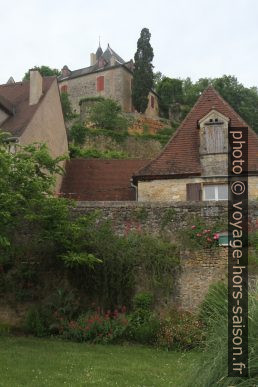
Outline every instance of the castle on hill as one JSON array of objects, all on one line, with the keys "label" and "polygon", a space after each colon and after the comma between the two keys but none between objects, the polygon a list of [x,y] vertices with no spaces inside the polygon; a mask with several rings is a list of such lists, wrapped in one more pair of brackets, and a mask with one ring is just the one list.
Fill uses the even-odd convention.
[{"label": "castle on hill", "polygon": [[[66,64],[62,69],[61,74],[58,78],[59,86],[61,92],[67,92],[73,108],[78,114],[80,111],[80,99],[100,96],[115,100],[121,105],[123,112],[131,113],[135,111],[132,102],[132,84],[134,64],[132,60],[125,61],[108,45],[104,53],[100,45],[95,53],[90,53],[90,66],[76,70],[70,70]],[[149,102],[145,114],[148,117],[156,117],[159,115],[157,94],[152,90],[149,94]]]}]

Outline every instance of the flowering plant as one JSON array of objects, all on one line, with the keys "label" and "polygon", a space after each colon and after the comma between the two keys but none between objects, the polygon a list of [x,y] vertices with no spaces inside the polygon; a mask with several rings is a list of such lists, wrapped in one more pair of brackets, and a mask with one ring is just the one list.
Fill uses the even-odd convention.
[{"label": "flowering plant", "polygon": [[123,306],[122,308],[112,311],[101,312],[99,309],[95,312],[89,312],[86,314],[82,315],[76,320],[67,321],[63,329],[62,333],[64,337],[70,339],[82,342],[83,341],[88,341],[94,343],[105,343],[116,342],[120,340],[123,336],[128,324],[128,320],[125,314],[127,309]]},{"label": "flowering plant", "polygon": [[186,235],[191,244],[197,247],[210,248],[212,248],[218,246],[219,234],[216,229],[216,226],[215,226],[208,228],[206,227],[208,226],[199,222],[196,222],[190,226],[185,232]]}]

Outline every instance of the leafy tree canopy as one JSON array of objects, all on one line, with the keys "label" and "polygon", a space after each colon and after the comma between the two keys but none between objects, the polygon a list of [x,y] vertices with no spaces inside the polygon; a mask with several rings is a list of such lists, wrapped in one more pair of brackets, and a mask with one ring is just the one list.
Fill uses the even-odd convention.
[{"label": "leafy tree canopy", "polygon": [[220,94],[251,127],[258,133],[258,89],[255,87],[248,88],[239,83],[236,77],[227,75],[217,78],[200,78],[195,84],[189,77],[183,80],[166,77],[161,75],[157,84],[156,89],[160,97],[160,107],[162,112],[165,117],[168,117],[169,108],[176,104],[181,104],[181,120],[188,113],[199,97],[202,92],[211,84]]},{"label": "leafy tree canopy", "polygon": [[[53,68],[53,69],[48,66],[43,65],[41,66],[34,66],[34,69],[38,70],[42,76],[58,76],[62,73],[57,69]],[[29,80],[30,78],[30,70],[28,70],[25,74],[23,78],[23,80]]]},{"label": "leafy tree canopy", "polygon": [[96,128],[103,129],[117,130],[116,129],[126,130],[131,123],[130,119],[125,116],[122,111],[120,104],[113,100],[108,98],[104,98],[95,102],[90,109],[89,121],[94,124]]},{"label": "leafy tree canopy", "polygon": [[92,217],[82,217],[72,221],[69,214],[69,203],[64,199],[55,197],[52,193],[55,182],[55,175],[63,172],[59,164],[65,157],[60,157],[53,159],[48,152],[46,145],[40,144],[34,144],[23,147],[19,147],[15,153],[9,151],[6,134],[0,132],[0,215],[1,219],[0,226],[0,265],[6,264],[11,265],[18,261],[27,262],[31,260],[43,264],[49,257],[63,260],[66,265],[91,265],[98,261],[87,249],[89,237],[84,237],[92,228]]},{"label": "leafy tree canopy", "polygon": [[154,56],[152,47],[150,44],[150,40],[151,34],[147,28],[143,28],[137,43],[137,50],[134,57],[134,61],[135,63],[133,76],[132,91],[132,101],[135,108],[139,113],[144,113],[147,108],[148,104],[148,95],[150,91],[154,85],[154,78],[152,61]]}]

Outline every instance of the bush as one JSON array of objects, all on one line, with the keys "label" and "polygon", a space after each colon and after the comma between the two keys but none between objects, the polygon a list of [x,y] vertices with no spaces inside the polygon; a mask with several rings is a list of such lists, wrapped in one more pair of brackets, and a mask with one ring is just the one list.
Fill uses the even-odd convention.
[{"label": "bush", "polygon": [[153,295],[149,293],[138,293],[134,298],[133,302],[134,308],[133,312],[129,318],[128,335],[128,339],[139,343],[146,344],[153,344],[156,340],[157,334],[160,327],[160,323],[156,315],[152,312],[153,302]]},{"label": "bush", "polygon": [[85,141],[87,133],[87,128],[83,125],[79,123],[75,123],[70,129],[69,134],[69,139],[73,141],[75,145],[83,145]]},{"label": "bush", "polygon": [[122,112],[121,106],[115,101],[111,99],[103,99],[103,100],[95,103],[95,105],[90,108],[89,120],[94,124],[96,128],[105,129],[115,130],[119,129],[123,130],[127,130],[131,122]]},{"label": "bush", "polygon": [[204,327],[201,321],[195,315],[185,311],[180,311],[172,310],[166,318],[161,321],[161,328],[157,340],[157,344],[168,349],[177,349],[188,350],[199,346],[202,344],[205,337]]},{"label": "bush", "polygon": [[125,152],[112,150],[104,151],[100,151],[94,148],[90,149],[83,149],[79,147],[74,145],[70,145],[69,151],[70,153],[70,157],[73,158],[88,158],[109,159],[124,159],[128,158],[128,156]]},{"label": "bush", "polygon": [[114,343],[119,341],[123,338],[128,325],[128,321],[125,315],[125,309],[123,306],[122,310],[115,309],[114,312],[108,311],[105,313],[101,313],[99,309],[97,312],[89,312],[86,314],[80,316],[77,320],[73,320],[66,323],[62,329],[62,334],[65,338],[81,342],[86,341],[93,343]]},{"label": "bush", "polygon": [[32,307],[28,312],[26,316],[25,327],[25,331],[38,337],[43,337],[48,335],[49,333],[49,319],[50,315],[49,313],[47,314],[43,311],[41,307]]}]

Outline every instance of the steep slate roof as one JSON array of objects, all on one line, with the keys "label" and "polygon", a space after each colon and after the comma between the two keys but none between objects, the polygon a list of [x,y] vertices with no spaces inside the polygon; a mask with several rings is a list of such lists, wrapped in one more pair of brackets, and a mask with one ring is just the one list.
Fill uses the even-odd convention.
[{"label": "steep slate roof", "polygon": [[148,163],[148,160],[112,160],[90,159],[71,159],[66,166],[66,174],[63,180],[61,191],[61,195],[79,200],[94,201],[117,201],[136,200],[135,194],[135,190],[131,185],[130,179],[134,171],[142,167]]},{"label": "steep slate roof", "polygon": [[248,155],[249,171],[258,171],[258,136],[247,124],[233,109],[219,94],[211,85],[202,94],[192,109],[181,124],[169,142],[160,154],[146,166],[133,175],[133,181],[142,180],[150,180],[164,178],[171,178],[180,176],[195,175],[200,175],[202,171],[199,154],[199,136],[198,121],[213,109],[215,109],[229,118],[231,127],[248,127],[249,144]]},{"label": "steep slate roof", "polygon": [[8,104],[9,114],[9,118],[7,118],[1,126],[1,129],[8,132],[17,137],[21,136],[24,130],[32,118],[34,114],[38,108],[45,95],[56,78],[54,75],[50,77],[43,77],[43,92],[42,96],[37,104],[30,106],[29,103],[29,81],[19,82],[12,84],[6,84],[0,85],[0,106],[2,106],[5,100],[5,104]]},{"label": "steep slate roof", "polygon": [[[107,49],[100,55],[99,55],[101,51],[102,51],[100,47],[98,49],[96,53],[98,61],[99,60],[104,59],[105,63],[104,67],[99,68],[98,62],[96,64],[80,69],[72,71],[70,69],[70,73],[67,77],[61,74],[58,78],[59,82],[65,79],[70,79],[96,72],[97,71],[102,71],[109,68],[114,66],[111,65],[111,57],[112,55],[115,59],[116,63],[115,62],[115,66],[121,65],[125,65],[130,62],[126,62],[108,45]],[[131,71],[126,66],[125,66],[127,70]]]}]

